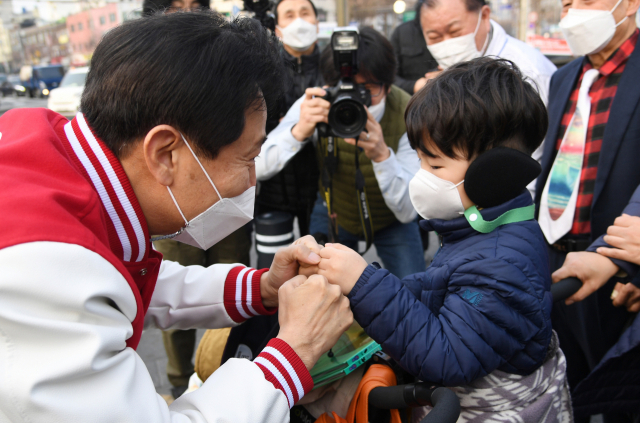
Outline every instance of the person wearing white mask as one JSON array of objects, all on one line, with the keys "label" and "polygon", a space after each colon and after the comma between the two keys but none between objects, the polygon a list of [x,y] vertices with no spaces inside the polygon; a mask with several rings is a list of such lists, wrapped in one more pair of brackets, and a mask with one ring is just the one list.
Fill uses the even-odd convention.
[{"label": "person wearing white mask", "polygon": [[[278,53],[279,44],[256,20],[246,19],[230,22],[212,11],[156,15],[125,23],[106,34],[94,52],[78,115],[70,121],[46,109],[17,109],[0,116],[0,286],[0,422],[264,422],[289,422],[290,408],[314,386],[309,371],[352,322],[347,299],[321,276],[297,276],[301,267],[319,263],[319,247],[310,236],[277,253],[271,269],[256,270],[237,264],[186,266],[163,260],[150,241],[168,237],[205,250],[252,218],[255,187],[255,158],[264,139],[267,112],[283,89],[285,69]],[[144,328],[215,328],[235,326],[256,315],[273,314],[279,306],[280,332],[253,361],[235,358],[224,364],[197,392],[185,394],[169,405],[156,392],[150,373],[136,352]]]},{"label": "person wearing white mask", "polygon": [[[360,134],[356,150],[355,139],[336,139],[338,166],[332,178],[333,209],[337,217],[337,229],[340,242],[355,249],[365,235],[356,198],[356,176],[355,153],[359,153],[359,162],[366,184],[366,195],[370,206],[373,234],[372,242],[386,267],[400,275],[422,271],[425,265],[415,210],[409,196],[408,184],[420,165],[408,142],[403,114],[410,98],[408,94],[393,84],[396,66],[393,48],[386,38],[372,28],[360,28],[357,54],[359,70],[354,79],[356,83],[363,83],[371,95],[371,105],[368,109],[368,118],[365,131]],[[319,161],[324,163],[327,147],[327,137],[319,137],[316,125],[321,122],[328,123],[330,102],[322,98],[326,93],[323,88],[310,88],[292,107],[276,129],[269,134],[256,163],[257,180],[268,179],[278,172],[306,145],[316,145]],[[319,238],[329,238],[329,222],[324,185],[319,177],[315,182],[322,187],[311,216],[310,233]],[[341,77],[334,68],[332,47],[328,46],[322,53],[321,65],[325,80],[330,84],[336,84]]]},{"label": "person wearing white mask", "polygon": [[[321,86],[325,83],[319,68],[320,50],[317,45],[318,27],[317,12],[312,0],[279,0],[275,7],[276,34],[282,41],[284,59],[288,62],[289,74],[291,81],[278,105],[278,110],[269,116],[267,122],[267,134],[276,127],[298,98],[302,96],[307,88]],[[279,172],[269,179],[260,181],[256,203],[256,214],[278,211],[288,212],[296,217],[301,235],[308,234],[309,221],[317,193],[317,180],[319,172],[314,149],[310,145],[305,148]]]},{"label": "person wearing white mask", "polygon": [[[622,213],[640,182],[640,170],[636,164],[640,153],[640,86],[638,82],[640,67],[640,51],[637,47],[638,33],[636,16],[640,0],[565,0],[559,26],[577,58],[560,69],[551,80],[548,110],[550,122],[542,163],[542,173],[538,179],[536,203],[539,210],[539,221],[550,247],[551,271],[564,267],[557,277],[579,276],[594,294],[581,301],[571,305],[555,305],[554,325],[567,356],[569,381],[574,388],[596,365],[617,340],[630,315],[627,311],[613,307],[610,296],[618,281],[626,284],[629,280],[614,275],[634,277],[638,267],[621,260],[607,258],[595,252],[597,247],[607,245],[603,239],[608,229]],[[615,416],[606,420],[622,422],[627,420]],[[592,274],[592,269],[600,269],[597,275]]]},{"label": "person wearing white mask", "polygon": [[[424,220],[419,225],[440,235],[441,248],[426,271],[400,278],[374,263],[369,264],[354,251],[342,245],[328,243],[321,251],[318,273],[342,288],[344,294],[349,296],[355,319],[403,369],[418,379],[450,387],[461,401],[458,422],[509,422],[572,423],[564,360],[552,330],[549,316],[552,303],[544,237],[534,217],[534,204],[525,187],[539,172],[539,164],[529,156],[545,136],[547,120],[545,107],[537,94],[511,62],[479,58],[451,67],[411,98],[406,114],[406,123],[411,145],[419,155],[421,167],[409,185],[411,201]],[[431,408],[412,411],[413,422],[420,421]]]},{"label": "person wearing white mask", "polygon": [[[482,56],[490,56],[509,60],[514,62],[537,90],[546,106],[548,99],[549,82],[556,68],[541,52],[521,41],[509,36],[499,24],[491,19],[491,9],[484,0],[424,0],[420,13],[420,24],[429,50],[438,63],[441,70],[458,63]],[[540,162],[544,143],[531,156]],[[436,76],[440,71],[425,74],[425,81]],[[535,180],[528,188],[533,198],[535,195]]]}]

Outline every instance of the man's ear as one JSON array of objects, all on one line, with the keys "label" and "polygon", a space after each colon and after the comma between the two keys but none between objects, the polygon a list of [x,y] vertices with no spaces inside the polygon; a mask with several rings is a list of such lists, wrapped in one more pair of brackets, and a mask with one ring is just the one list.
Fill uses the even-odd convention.
[{"label": "man's ear", "polygon": [[629,3],[627,9],[626,16],[629,17],[633,17],[635,21],[635,16],[637,12],[640,5],[640,0],[629,0]]},{"label": "man's ear", "polygon": [[490,18],[491,10],[489,5],[486,5],[481,8],[482,19],[488,19]]},{"label": "man's ear", "polygon": [[178,149],[183,146],[183,140],[180,132],[171,126],[167,125],[158,125],[150,130],[145,137],[143,143],[143,153],[146,164],[151,174],[159,184],[169,186],[173,184],[178,168],[178,163],[176,159]]}]

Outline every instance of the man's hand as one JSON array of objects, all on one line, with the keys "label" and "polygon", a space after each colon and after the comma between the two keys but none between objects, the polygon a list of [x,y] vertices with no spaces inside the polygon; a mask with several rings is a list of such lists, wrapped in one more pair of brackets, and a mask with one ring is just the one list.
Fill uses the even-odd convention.
[{"label": "man's hand", "polygon": [[620,283],[617,283],[611,295],[612,302],[615,307],[619,307],[624,306],[629,312],[636,313],[640,310],[640,289],[631,283],[624,284]]},{"label": "man's hand", "polygon": [[575,302],[583,300],[601,287],[612,277],[617,273],[619,268],[609,259],[597,253],[589,252],[575,252],[568,254],[562,267],[552,274],[552,279],[554,283],[566,278],[572,277],[576,277],[582,281],[583,285],[576,293],[565,301],[565,304],[570,305]]},{"label": "man's hand", "polygon": [[321,355],[333,347],[342,333],[351,325],[353,318],[348,299],[342,295],[338,286],[329,284],[325,278],[317,274],[308,278],[304,276],[297,276],[281,286],[279,293],[279,319],[280,329],[278,337],[289,344],[310,371]]},{"label": "man's hand", "polygon": [[422,77],[415,82],[413,90],[414,94],[416,93],[426,85],[427,79],[426,77]]},{"label": "man's hand", "polygon": [[640,217],[623,214],[615,220],[613,225],[608,228],[607,233],[604,237],[604,241],[615,248],[601,247],[597,249],[598,253],[609,258],[622,260],[640,265]]},{"label": "man's hand", "polygon": [[348,295],[360,277],[367,266],[367,262],[355,251],[341,244],[326,244],[324,248],[319,252],[322,259],[318,266],[318,273],[328,279],[329,283],[340,286],[343,294]]},{"label": "man's hand", "polygon": [[307,88],[305,92],[305,98],[301,105],[299,122],[291,129],[291,133],[298,141],[302,142],[313,134],[317,124],[321,122],[328,123],[328,116],[331,103],[321,97],[327,93],[323,88]]},{"label": "man's hand", "polygon": [[434,79],[435,78],[443,71],[441,67],[439,65],[438,70],[426,73],[425,76],[426,80]]},{"label": "man's hand", "polygon": [[[360,134],[357,146],[362,148],[366,156],[371,160],[375,162],[382,162],[390,157],[390,149],[385,143],[381,126],[367,108],[367,113],[368,117],[366,125],[366,130]],[[352,145],[356,145],[356,140],[352,138],[347,138],[345,142]]]},{"label": "man's hand", "polygon": [[301,238],[288,247],[281,248],[275,255],[273,262],[269,271],[264,273],[261,277],[260,286],[263,305],[266,307],[274,307],[278,306],[278,291],[282,284],[298,275],[299,268],[307,266],[316,267],[320,260],[320,247],[312,236],[308,235]]},{"label": "man's hand", "polygon": [[414,94],[418,92],[421,88],[423,88],[430,79],[433,79],[439,75],[443,70],[442,66],[438,66],[437,70],[429,72],[427,72],[423,78],[418,79],[414,85]]}]

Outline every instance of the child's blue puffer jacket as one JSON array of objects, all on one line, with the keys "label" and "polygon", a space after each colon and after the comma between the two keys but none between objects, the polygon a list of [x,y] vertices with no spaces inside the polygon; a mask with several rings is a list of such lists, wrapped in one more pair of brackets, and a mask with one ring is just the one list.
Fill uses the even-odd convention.
[{"label": "child's blue puffer jacket", "polygon": [[[423,380],[450,386],[466,384],[497,369],[514,374],[528,375],[544,362],[551,335],[551,311],[550,276],[546,242],[537,222],[533,220],[504,225],[487,234],[474,231],[464,216],[450,221],[434,220],[420,222],[425,230],[434,230],[443,237],[443,245],[425,273],[411,275],[401,280],[388,272],[370,265],[365,270],[349,295],[355,319],[371,337],[381,344],[386,352],[401,364],[403,368]],[[532,201],[529,192],[524,192],[516,198],[499,206],[482,210],[481,214],[486,221],[493,220],[509,210],[530,205]]]}]

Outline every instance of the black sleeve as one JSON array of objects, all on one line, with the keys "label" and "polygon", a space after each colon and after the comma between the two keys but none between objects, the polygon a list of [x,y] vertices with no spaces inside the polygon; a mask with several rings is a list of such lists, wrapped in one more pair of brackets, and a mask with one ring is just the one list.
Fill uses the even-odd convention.
[{"label": "black sleeve", "polygon": [[415,84],[416,80],[408,79],[403,78],[402,66],[401,45],[400,34],[402,26],[395,29],[391,37],[391,43],[393,47],[397,63],[396,72],[396,76],[394,80],[394,84],[398,86],[404,90],[411,95],[415,94],[413,91]]}]

